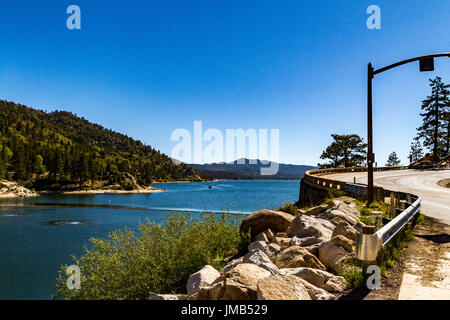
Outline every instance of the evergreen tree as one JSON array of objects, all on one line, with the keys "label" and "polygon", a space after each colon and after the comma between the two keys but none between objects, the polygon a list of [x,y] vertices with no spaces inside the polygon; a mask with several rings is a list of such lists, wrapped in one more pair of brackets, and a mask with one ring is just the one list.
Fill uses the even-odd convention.
[{"label": "evergreen tree", "polygon": [[330,146],[321,154],[321,159],[328,159],[331,161],[328,163],[319,164],[320,168],[329,167],[336,167],[334,168],[343,167],[354,167],[361,166],[366,159],[366,152],[367,144],[364,143],[362,138],[355,134],[346,135],[342,135],[332,134],[334,140]]},{"label": "evergreen tree", "polygon": [[421,109],[425,112],[420,114],[422,117],[422,126],[418,128],[418,137],[423,140],[423,145],[431,150],[433,154],[433,161],[438,162],[441,155],[445,153],[445,150],[443,150],[442,139],[444,135],[443,127],[446,111],[448,108],[448,95],[446,92],[446,86],[442,81],[440,77],[436,77],[435,79],[429,79],[432,93],[422,103]]},{"label": "evergreen tree", "polygon": [[389,156],[386,165],[388,167],[396,167],[400,165],[401,161],[399,160],[397,155],[396,152],[392,152]]},{"label": "evergreen tree", "polygon": [[419,140],[418,139],[414,139],[416,140],[412,142],[410,147],[410,151],[409,155],[412,163],[414,163],[422,159],[424,155],[423,156],[423,151],[422,146]]}]

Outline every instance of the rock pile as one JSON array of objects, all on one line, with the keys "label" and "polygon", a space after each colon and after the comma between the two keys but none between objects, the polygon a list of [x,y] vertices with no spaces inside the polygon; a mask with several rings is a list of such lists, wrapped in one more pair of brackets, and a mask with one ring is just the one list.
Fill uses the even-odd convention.
[{"label": "rock pile", "polygon": [[[336,294],[342,293],[348,286],[344,278],[338,275],[343,271],[345,263],[354,256],[355,227],[360,228],[359,211],[356,205],[335,200],[328,205],[323,205],[304,211],[300,210],[296,217],[283,212],[268,210],[257,211],[243,220],[240,230],[245,233],[250,232],[253,241],[248,247],[249,251],[245,256],[232,260],[220,272],[208,265],[189,278],[187,285],[188,300],[252,300],[256,299],[297,300],[333,300]],[[162,294],[152,299],[161,299]],[[168,299],[175,298],[171,295]]]}]

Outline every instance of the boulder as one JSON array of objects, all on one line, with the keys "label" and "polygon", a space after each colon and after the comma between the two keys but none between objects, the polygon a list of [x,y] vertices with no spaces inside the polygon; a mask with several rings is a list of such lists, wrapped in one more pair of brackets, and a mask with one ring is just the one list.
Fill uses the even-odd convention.
[{"label": "boulder", "polygon": [[223,296],[224,290],[224,278],[222,275],[219,282],[215,283],[208,287],[201,288],[200,291],[193,295],[188,298],[190,300],[218,300]]},{"label": "boulder", "polygon": [[267,229],[271,229],[274,233],[281,232],[285,232],[294,218],[293,216],[285,212],[269,210],[264,209],[253,213],[246,217],[242,222],[240,228],[240,232],[245,234],[250,231],[252,238],[259,234]]},{"label": "boulder", "polygon": [[279,246],[283,249],[289,247],[291,244],[291,240],[293,239],[289,238],[279,237],[274,237],[273,242],[273,243],[278,245]]},{"label": "boulder", "polygon": [[274,236],[275,236],[271,229],[268,229],[264,232],[269,242],[273,240]]},{"label": "boulder", "polygon": [[272,274],[276,274],[280,271],[279,270],[277,266],[273,264],[269,257],[262,251],[257,249],[250,252],[246,255],[244,256],[243,263],[251,263],[256,265],[268,271]]},{"label": "boulder", "polygon": [[320,219],[312,216],[301,215],[296,217],[291,223],[287,231],[287,235],[290,237],[296,236],[301,238],[304,237],[316,237],[321,238],[328,241],[331,237],[332,232],[335,226],[331,222],[324,219]]},{"label": "boulder", "polygon": [[276,264],[278,268],[288,268],[305,267],[309,267],[324,270],[326,269],[324,265],[320,262],[318,258],[312,254],[306,249],[299,246],[294,246],[286,249],[279,253],[276,258]]},{"label": "boulder", "polygon": [[317,206],[304,211],[303,212],[304,215],[312,216],[316,216],[322,212],[328,209],[328,205],[324,204],[323,205]]},{"label": "boulder", "polygon": [[222,268],[222,272],[223,274],[226,273],[232,269],[239,264],[244,262],[243,261],[244,257],[239,257],[239,258],[232,260],[226,265]]},{"label": "boulder", "polygon": [[332,242],[339,246],[343,247],[347,252],[353,252],[354,250],[354,245],[353,247],[354,242],[351,240],[342,235],[337,235],[330,240],[330,242]]},{"label": "boulder", "polygon": [[257,287],[257,296],[258,300],[311,300],[310,296],[304,285],[300,279],[294,276],[289,276],[273,275],[263,279],[258,282]]},{"label": "boulder", "polygon": [[254,264],[244,263],[238,265],[227,273],[225,275],[224,283],[219,299],[228,300],[256,300],[257,296],[257,287],[258,281],[267,277],[272,276],[270,272]]},{"label": "boulder", "polygon": [[276,257],[281,251],[281,247],[276,244],[272,243],[270,244],[264,248],[263,252],[267,255],[272,262],[275,261]]},{"label": "boulder", "polygon": [[327,281],[324,287],[324,289],[330,292],[337,293],[341,293],[346,290],[349,286],[346,280],[341,276],[337,276],[333,277]]},{"label": "boulder", "polygon": [[322,242],[322,239],[318,237],[305,237],[301,238],[297,237],[293,237],[290,243],[290,246],[301,246],[303,247],[313,245]]},{"label": "boulder", "polygon": [[265,232],[261,232],[252,240],[255,242],[263,242],[268,243],[269,241],[267,236]]},{"label": "boulder", "polygon": [[260,250],[264,250],[264,249],[267,245],[268,244],[264,241],[255,241],[251,243],[250,243],[248,247],[248,250],[251,251],[256,249]]},{"label": "boulder", "polygon": [[336,297],[329,293],[325,290],[317,287],[305,280],[301,278],[299,278],[305,287],[312,301],[313,300],[332,300]]},{"label": "boulder", "polygon": [[339,273],[343,271],[343,264],[346,260],[347,256],[347,251],[342,247],[330,241],[322,242],[319,247],[319,259],[321,263],[335,272]]},{"label": "boulder", "polygon": [[350,225],[346,222],[342,222],[338,224],[337,224],[332,234],[332,238],[338,235],[340,235],[344,236],[349,239],[354,241],[356,237],[356,230]]},{"label": "boulder", "polygon": [[305,280],[315,286],[319,288],[324,289],[326,282],[335,277],[333,274],[326,271],[312,268],[304,267],[297,268],[290,268],[280,269],[280,275],[293,275],[301,278]]},{"label": "boulder", "polygon": [[218,278],[220,277],[220,273],[216,269],[209,265],[207,265],[199,271],[191,275],[188,279],[186,287],[188,296],[197,293],[201,288],[209,286]]},{"label": "boulder", "polygon": [[337,221],[343,220],[347,222],[351,225],[353,225],[359,221],[359,211],[356,205],[352,204],[352,205],[347,204],[344,202],[335,200],[334,203],[337,204],[333,207],[318,215],[318,217],[331,220],[332,219],[337,218],[341,219]]},{"label": "boulder", "polygon": [[318,251],[320,244],[321,243],[318,243],[313,245],[302,247],[307,250],[312,254],[317,257],[318,257],[319,254]]}]

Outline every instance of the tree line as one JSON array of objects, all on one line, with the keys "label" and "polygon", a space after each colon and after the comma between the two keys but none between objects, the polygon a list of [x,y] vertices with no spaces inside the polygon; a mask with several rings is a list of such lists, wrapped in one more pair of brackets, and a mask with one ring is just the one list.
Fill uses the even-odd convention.
[{"label": "tree line", "polygon": [[[417,135],[411,144],[409,156],[412,163],[419,161],[424,157],[424,150],[429,151],[433,162],[436,163],[450,155],[450,85],[444,83],[440,77],[429,80],[431,89],[431,94],[422,101],[420,115],[422,119],[422,124],[417,130]],[[359,135],[355,134],[344,135],[332,134],[333,142],[323,152],[320,158],[329,161],[317,164],[321,168],[329,168],[352,167],[362,166],[366,165],[366,151],[367,145]],[[394,150],[389,156],[385,166],[399,166],[401,162]]]},{"label": "tree line", "polygon": [[32,109],[22,105],[0,100],[0,179],[14,180],[37,189],[48,189],[50,185],[57,189],[64,185],[77,184],[80,188],[86,183],[98,182],[102,185],[112,185],[117,184],[129,189],[133,187],[125,177],[132,177],[138,184],[147,185],[156,181],[189,180],[199,180],[204,178],[198,171],[184,164],[175,164],[171,158],[139,141],[92,123],[69,112],[58,111],[50,113]]}]

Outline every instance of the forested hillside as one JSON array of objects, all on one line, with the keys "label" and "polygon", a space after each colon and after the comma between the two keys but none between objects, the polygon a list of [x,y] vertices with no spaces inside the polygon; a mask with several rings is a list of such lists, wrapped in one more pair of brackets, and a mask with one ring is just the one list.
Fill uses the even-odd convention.
[{"label": "forested hillside", "polygon": [[131,181],[135,180],[139,185],[147,185],[155,181],[188,180],[202,180],[201,174],[196,170],[183,164],[175,164],[169,157],[139,141],[92,123],[69,112],[58,111],[50,113],[32,109],[22,105],[0,100],[0,179],[14,180],[33,188],[40,189],[57,189],[72,185],[86,188],[94,186],[117,185],[125,189],[133,189]]}]

